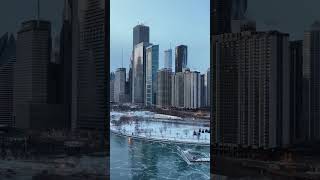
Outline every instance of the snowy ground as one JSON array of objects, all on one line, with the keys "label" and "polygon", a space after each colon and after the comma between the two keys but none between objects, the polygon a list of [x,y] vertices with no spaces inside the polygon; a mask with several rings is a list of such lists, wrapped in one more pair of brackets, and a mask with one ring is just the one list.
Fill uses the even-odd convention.
[{"label": "snowy ground", "polygon": [[[198,134],[199,129],[209,129],[209,127],[206,127],[200,123],[187,124],[179,123],[176,121],[171,121],[171,119],[179,119],[179,117],[175,117],[169,116],[165,120],[166,115],[161,115],[161,119],[167,121],[157,121],[156,117],[160,117],[154,113],[146,111],[136,111],[134,112],[111,112],[111,116],[110,127],[111,131],[125,135],[140,138],[144,138],[156,140],[169,141],[185,143],[201,144],[206,145],[210,145],[210,133],[202,133],[202,132],[198,135],[194,135],[194,131]],[[139,120],[133,122],[133,120],[119,126],[114,125],[111,120],[120,120],[121,116],[135,117],[139,117]]]}]

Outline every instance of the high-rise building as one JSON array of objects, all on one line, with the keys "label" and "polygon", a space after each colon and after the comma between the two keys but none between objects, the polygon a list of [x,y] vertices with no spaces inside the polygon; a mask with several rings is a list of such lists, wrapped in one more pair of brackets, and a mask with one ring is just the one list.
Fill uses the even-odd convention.
[{"label": "high-rise building", "polygon": [[157,74],[159,67],[159,45],[151,45],[146,48],[146,66],[145,70],[146,76],[145,74],[146,79],[145,88],[145,99],[144,101],[146,106],[155,105],[156,105],[157,91]]},{"label": "high-rise building", "polygon": [[126,79],[126,69],[124,68],[118,68],[115,73],[114,88],[114,102],[122,103],[126,101],[125,89]]},{"label": "high-rise building", "polygon": [[133,77],[132,86],[132,103],[144,104],[145,87],[146,73],[146,48],[151,44],[142,42],[135,46],[134,53],[133,65],[132,70],[132,79]]},{"label": "high-rise building", "polygon": [[140,25],[136,25],[133,29],[133,47],[134,49],[136,45],[142,42],[147,43],[149,43],[149,35],[150,31],[149,27],[142,24],[138,24]]},{"label": "high-rise building", "polygon": [[133,65],[133,60],[131,57],[129,66],[128,79],[128,83],[127,81],[128,85],[128,102],[132,102],[132,91],[133,77],[132,79],[133,73],[132,69]]},{"label": "high-rise building", "polygon": [[289,49],[290,56],[290,130],[291,144],[296,143],[302,142],[305,138],[306,132],[306,124],[303,118],[304,113],[307,111],[303,105],[303,72],[302,74],[303,68],[303,41],[290,41],[290,51]]},{"label": "high-rise building", "polygon": [[215,0],[212,2],[213,6],[213,12],[211,12],[212,16],[213,24],[212,22],[213,30],[213,35],[217,35],[225,33],[230,33],[231,31],[231,24],[232,0]]},{"label": "high-rise building", "polygon": [[245,19],[245,16],[247,8],[248,5],[247,0],[232,0],[231,7],[232,7],[231,10],[231,19],[234,20],[238,20]]},{"label": "high-rise building", "polygon": [[171,103],[173,107],[182,108],[184,107],[184,74],[183,72],[179,72],[172,75],[172,103]]},{"label": "high-rise building", "polygon": [[171,105],[171,96],[172,88],[171,90],[172,80],[172,71],[168,69],[162,69],[158,71],[157,79],[158,77],[157,84],[158,82],[157,91],[157,106],[160,107],[170,107]]},{"label": "high-rise building", "polygon": [[303,76],[305,83],[305,95],[304,99],[308,101],[305,103],[307,106],[307,112],[304,118],[307,123],[307,138],[310,140],[319,140],[320,138],[320,79],[320,37],[320,22],[316,21],[311,26],[309,30],[305,32],[304,36],[303,49]]},{"label": "high-rise building", "polygon": [[[139,99],[144,97],[137,97],[140,92],[140,90],[138,94],[137,89],[134,90],[134,83],[135,79],[133,78],[134,74],[134,66],[138,64],[134,64],[135,62],[135,50],[136,46],[140,43],[145,43],[146,45],[146,47],[149,43],[150,29],[149,27],[142,24],[138,24],[140,25],[136,25],[133,29],[133,48],[132,55],[130,63],[129,76],[130,94],[130,102],[137,103],[143,103],[143,100]],[[134,100],[134,95],[137,99]],[[135,93],[135,95],[133,93],[134,91]],[[145,66],[145,64],[142,65]]]},{"label": "high-rise building", "polygon": [[103,132],[106,126],[107,98],[106,92],[107,92],[105,69],[107,61],[104,54],[105,46],[104,32],[105,26],[105,1],[101,0],[83,0],[79,1],[73,0],[72,8],[72,115],[71,113],[72,120],[71,125],[73,130],[96,130]]},{"label": "high-rise building", "polygon": [[165,50],[164,53],[164,68],[169,69],[173,70],[172,69],[172,49],[167,49],[169,50]]},{"label": "high-rise building", "polygon": [[187,68],[187,61],[188,63],[187,59],[188,57],[187,46],[185,45],[180,45],[176,47],[175,52],[175,72],[183,72],[184,69]]},{"label": "high-rise building", "polygon": [[62,105],[50,102],[51,96],[56,93],[51,93],[49,77],[49,65],[51,54],[51,23],[47,21],[43,21],[38,19],[39,20],[34,20],[23,22],[21,28],[18,32],[17,39],[17,59],[14,68],[13,109],[13,114],[16,127],[21,128],[29,128],[33,129],[46,128],[60,128],[65,125],[64,118],[64,110]]},{"label": "high-rise building", "polygon": [[206,107],[206,85],[205,74],[201,74],[200,77],[200,107]]},{"label": "high-rise building", "polygon": [[214,120],[215,143],[233,146],[240,144],[246,146],[270,148],[281,147],[289,145],[290,141],[289,133],[290,123],[290,76],[289,47],[288,34],[273,32],[246,32],[230,34],[224,34],[217,36],[216,53],[217,51],[216,76],[216,103],[215,101],[216,112]]},{"label": "high-rise building", "polygon": [[211,76],[210,72],[210,68],[209,67],[206,73],[206,84],[207,82],[206,87],[206,100],[207,98],[206,103],[206,104],[209,108],[211,104],[210,99],[211,101],[211,81],[210,76]]},{"label": "high-rise building", "polygon": [[16,43],[15,39],[13,35],[8,36],[8,33],[7,33],[0,38],[0,124],[3,125],[7,125],[11,127],[15,126],[13,119],[13,77],[13,68],[16,61]]},{"label": "high-rise building", "polygon": [[110,74],[110,97],[109,95],[110,99],[110,102],[115,102],[114,94],[115,92],[115,87],[114,89],[115,85],[115,74],[116,73],[112,72]]},{"label": "high-rise building", "polygon": [[72,93],[72,44],[73,38],[72,40],[73,35],[72,30],[72,0],[65,0],[65,4],[64,5],[62,26],[60,34],[60,52],[61,70],[59,74],[61,78],[60,82],[61,84],[60,86],[62,90],[62,92],[61,96],[63,104],[65,111],[66,126],[69,130],[71,127],[71,115]]},{"label": "high-rise building", "polygon": [[191,98],[191,103],[189,107],[193,109],[196,109],[201,107],[201,95],[202,97],[201,90],[201,77],[200,72],[194,71],[192,72],[191,73],[191,95],[190,100]]}]

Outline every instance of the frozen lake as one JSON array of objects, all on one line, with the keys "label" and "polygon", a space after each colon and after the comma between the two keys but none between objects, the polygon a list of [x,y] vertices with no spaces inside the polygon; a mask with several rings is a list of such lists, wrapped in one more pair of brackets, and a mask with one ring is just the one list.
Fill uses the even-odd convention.
[{"label": "frozen lake", "polygon": [[[135,120],[126,121],[119,126],[110,123],[111,131],[122,133],[122,135],[115,135],[115,133],[111,133],[110,138],[110,179],[126,179],[130,180],[141,179],[168,179],[177,180],[192,179],[205,180],[210,179],[210,163],[204,163],[188,165],[178,154],[176,141],[180,141],[179,146],[183,149],[192,149],[201,152],[210,153],[210,146],[202,146],[210,143],[210,134],[201,132],[199,137],[193,135],[194,130],[198,133],[199,129],[210,129],[201,123],[177,123],[172,119],[180,119],[175,117],[165,118],[161,114],[161,119],[155,118],[154,113],[143,111],[135,112],[111,112],[111,120],[119,121],[121,116],[136,117]],[[124,135],[141,137],[139,138],[131,138]],[[147,142],[145,138],[149,139]]]}]

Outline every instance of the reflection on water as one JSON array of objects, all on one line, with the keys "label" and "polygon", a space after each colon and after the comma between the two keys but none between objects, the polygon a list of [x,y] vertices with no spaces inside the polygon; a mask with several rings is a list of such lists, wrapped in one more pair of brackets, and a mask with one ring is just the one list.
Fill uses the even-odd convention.
[{"label": "reflection on water", "polygon": [[[210,179],[210,163],[189,165],[177,154],[176,145],[170,144],[164,144],[156,142],[155,143],[133,139],[130,140],[126,137],[121,137],[111,134],[110,137],[110,149],[111,153],[110,166],[110,174],[112,180],[125,179],[131,180],[164,179],[194,179],[201,180]],[[183,146],[179,146],[183,148],[189,148],[207,153],[211,150],[207,147]]]}]

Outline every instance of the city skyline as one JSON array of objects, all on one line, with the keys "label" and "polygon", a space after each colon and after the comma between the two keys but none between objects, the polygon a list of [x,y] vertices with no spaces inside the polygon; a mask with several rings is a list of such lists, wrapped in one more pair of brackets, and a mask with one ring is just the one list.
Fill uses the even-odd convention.
[{"label": "city skyline", "polygon": [[[123,50],[123,65],[127,70],[129,67],[129,62],[132,51],[132,31],[134,26],[141,23],[150,27],[150,43],[159,45],[159,70],[164,66],[164,51],[170,48],[173,50],[173,54],[176,46],[184,44],[188,46],[188,68],[202,72],[206,72],[210,63],[210,43],[209,39],[210,29],[210,2],[207,0],[202,3],[196,1],[185,3],[187,2],[179,0],[172,2],[167,0],[158,2],[142,0],[139,4],[124,0],[120,2],[112,0],[111,2],[110,35],[111,39],[110,58],[111,63],[110,71],[115,71],[117,68],[122,67],[122,48]],[[133,9],[146,9],[146,11],[131,10]],[[173,56],[173,70],[175,62],[174,61],[175,57]],[[126,6],[122,6],[122,2],[126,2]],[[179,6],[179,14],[175,9]],[[158,7],[149,9],[146,7]],[[184,20],[188,18],[188,22]]]}]

